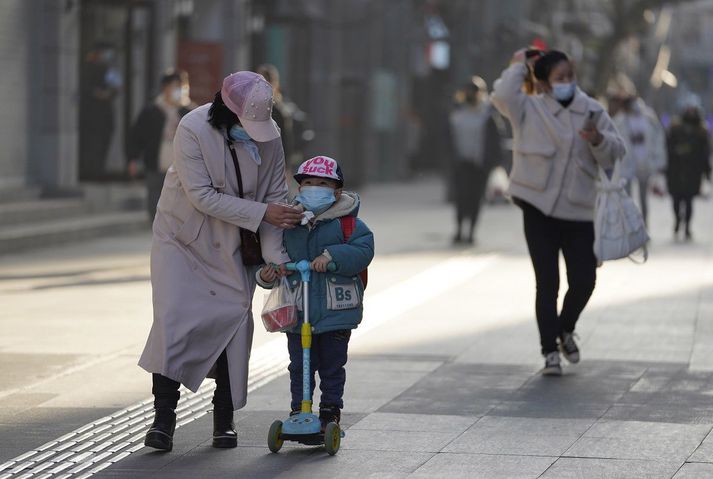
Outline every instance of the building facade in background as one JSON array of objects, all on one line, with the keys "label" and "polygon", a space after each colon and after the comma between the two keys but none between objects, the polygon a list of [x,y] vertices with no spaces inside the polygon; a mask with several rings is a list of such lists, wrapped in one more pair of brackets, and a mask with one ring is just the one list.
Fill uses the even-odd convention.
[{"label": "building facade in background", "polygon": [[158,78],[166,68],[182,66],[192,73],[196,100],[205,100],[217,91],[224,74],[249,67],[248,0],[47,0],[6,0],[0,3],[0,61],[4,65],[0,80],[0,140],[4,147],[0,154],[0,199],[21,198],[30,193],[49,196],[81,194],[82,159],[80,145],[86,144],[81,117],[87,110],[81,106],[83,95],[93,87],[86,72],[88,60],[99,49],[113,50],[111,80],[116,87],[116,96],[112,99],[111,140],[101,166],[106,179],[121,179],[126,163],[124,148],[127,129],[142,107],[158,93]]}]

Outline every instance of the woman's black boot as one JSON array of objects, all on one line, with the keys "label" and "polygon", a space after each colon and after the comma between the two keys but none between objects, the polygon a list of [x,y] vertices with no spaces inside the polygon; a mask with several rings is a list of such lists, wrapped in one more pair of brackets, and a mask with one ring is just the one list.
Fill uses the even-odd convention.
[{"label": "woman's black boot", "polygon": [[213,414],[213,422],[214,426],[213,437],[213,447],[218,448],[233,448],[237,447],[237,435],[233,419],[233,410],[224,408],[215,408]]},{"label": "woman's black boot", "polygon": [[176,424],[176,414],[174,410],[170,408],[156,408],[154,421],[151,427],[146,434],[144,445],[150,447],[165,451],[171,451],[173,444],[173,436]]}]

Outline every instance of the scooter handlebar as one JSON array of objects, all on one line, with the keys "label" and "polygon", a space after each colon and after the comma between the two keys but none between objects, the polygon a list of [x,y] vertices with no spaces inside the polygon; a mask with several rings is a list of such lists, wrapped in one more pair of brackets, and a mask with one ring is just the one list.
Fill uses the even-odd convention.
[{"label": "scooter handlebar", "polygon": [[[309,267],[310,270],[314,270],[311,267],[311,263],[305,260],[298,262],[293,262],[285,263],[285,268],[290,271],[300,271],[300,266],[299,268],[300,263],[306,263]],[[332,261],[333,262],[329,262],[327,267],[328,271],[332,272],[336,271],[337,267],[336,263]]]}]

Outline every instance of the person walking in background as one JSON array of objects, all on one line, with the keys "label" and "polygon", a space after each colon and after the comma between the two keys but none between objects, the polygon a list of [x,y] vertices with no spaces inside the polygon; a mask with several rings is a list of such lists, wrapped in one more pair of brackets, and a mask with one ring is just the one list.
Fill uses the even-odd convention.
[{"label": "person walking in background", "polygon": [[81,69],[81,76],[82,88],[80,96],[80,133],[79,176],[80,180],[100,180],[106,173],[106,160],[115,127],[114,110],[114,102],[123,83],[120,73],[114,65],[116,53],[112,44],[100,42],[87,55],[86,60]]},{"label": "person walking in background", "polygon": [[692,240],[691,225],[693,210],[693,199],[700,193],[701,183],[704,177],[710,180],[711,176],[710,152],[710,143],[709,132],[704,123],[700,110],[694,106],[688,106],[682,111],[679,121],[672,124],[667,133],[668,157],[668,165],[666,172],[668,189],[673,201],[674,219],[674,237],[678,238],[682,222],[685,239]]},{"label": "person walking in background", "polygon": [[[502,157],[499,132],[491,114],[491,106],[480,99],[480,87],[472,80],[464,86],[462,103],[451,113],[449,118],[451,137],[454,153],[453,183],[455,188],[456,232],[453,240],[454,244],[465,242],[473,245],[475,229],[485,192],[486,186],[491,169],[500,162]],[[463,231],[465,221],[469,221],[468,228]]]},{"label": "person walking in background", "polygon": [[[154,221],[151,255],[151,281],[153,296],[153,322],[139,365],[153,376],[154,421],[145,438],[145,445],[162,450],[172,450],[180,384],[195,392],[207,376],[215,377],[213,446],[219,448],[237,447],[237,438],[232,413],[246,404],[248,367],[253,331],[252,302],[256,282],[254,272],[260,256],[265,262],[281,265],[290,260],[283,247],[282,230],[294,227],[301,219],[300,211],[285,204],[287,192],[284,171],[284,157],[278,129],[271,117],[273,103],[271,86],[260,76],[251,72],[238,72],[226,77],[212,104],[202,105],[189,113],[179,122],[174,141],[174,163],[168,170]],[[242,240],[255,238],[248,232],[259,233],[259,242]]]},{"label": "person walking in background", "polygon": [[130,176],[137,177],[139,170],[139,162],[143,160],[147,193],[147,205],[149,218],[152,222],[156,214],[156,210],[166,173],[173,162],[173,141],[180,119],[190,111],[190,100],[185,93],[188,89],[188,74],[181,71],[170,70],[163,74],[160,80],[161,91],[154,101],[143,109],[130,130],[127,148],[129,163],[128,167]]},{"label": "person walking in background", "polygon": [[631,194],[631,184],[635,178],[638,185],[641,211],[646,224],[648,217],[648,200],[649,184],[652,176],[664,171],[667,161],[665,132],[655,112],[645,104],[643,100],[632,94],[622,98],[620,111],[612,118],[624,141],[627,150],[623,165],[622,175],[629,181],[628,190]]},{"label": "person walking in background", "polygon": [[[560,51],[552,50],[539,57],[527,59],[525,49],[515,52],[511,64],[496,82],[492,99],[494,105],[511,123],[514,137],[513,158],[509,190],[514,202],[523,210],[525,235],[536,278],[536,313],[542,353],[545,357],[544,375],[561,375],[560,351],[570,363],[580,362],[580,352],[574,336],[576,324],[595,287],[597,262],[593,249],[594,237],[594,206],[598,168],[611,168],[625,153],[624,143],[602,105],[577,87],[575,71],[569,57]],[[559,315],[557,300],[559,292],[559,256],[561,250],[567,267],[568,289]],[[527,95],[523,90],[523,82],[531,70],[534,74],[542,93]]]}]

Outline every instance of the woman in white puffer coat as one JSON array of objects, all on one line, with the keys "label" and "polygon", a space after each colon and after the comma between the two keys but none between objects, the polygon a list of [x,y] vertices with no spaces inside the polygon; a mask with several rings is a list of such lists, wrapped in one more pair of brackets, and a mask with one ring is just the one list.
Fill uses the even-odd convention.
[{"label": "woman in white puffer coat", "polygon": [[[602,105],[578,88],[572,63],[566,54],[554,50],[526,59],[526,50],[520,50],[495,84],[492,103],[511,123],[514,137],[513,164],[510,176],[509,194],[523,211],[525,234],[536,277],[536,313],[545,365],[543,375],[561,375],[560,350],[571,364],[579,361],[579,349],[574,339],[575,326],[594,289],[597,263],[593,250],[594,234],[594,208],[598,167],[609,169],[625,152],[624,143]],[[560,313],[557,307],[559,287],[559,254],[561,250],[567,266],[568,289]],[[534,74],[540,94],[529,95],[524,92],[525,79]]]}]

